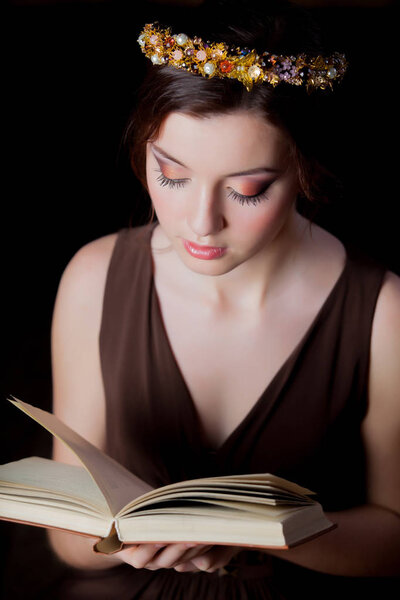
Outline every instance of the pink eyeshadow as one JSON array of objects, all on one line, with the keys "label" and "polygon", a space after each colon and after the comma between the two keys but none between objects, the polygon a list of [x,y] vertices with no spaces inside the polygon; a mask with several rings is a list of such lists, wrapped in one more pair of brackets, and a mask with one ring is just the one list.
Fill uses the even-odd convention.
[{"label": "pink eyeshadow", "polygon": [[163,166],[162,170],[165,177],[172,179],[179,179],[179,176],[173,168],[165,164],[163,164]]},{"label": "pink eyeshadow", "polygon": [[243,185],[239,187],[239,189],[235,188],[238,193],[249,196],[255,195],[261,192],[263,188],[260,188],[260,185],[254,186],[254,184],[252,185]]}]

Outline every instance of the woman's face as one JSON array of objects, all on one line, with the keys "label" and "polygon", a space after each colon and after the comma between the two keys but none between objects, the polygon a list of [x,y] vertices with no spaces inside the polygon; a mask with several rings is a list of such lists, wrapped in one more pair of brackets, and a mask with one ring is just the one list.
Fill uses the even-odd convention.
[{"label": "woman's face", "polygon": [[227,272],[264,252],[285,230],[295,211],[295,200],[299,190],[297,173],[289,158],[289,148],[287,140],[281,131],[253,113],[238,111],[234,113],[205,118],[196,118],[180,113],[172,113],[165,119],[156,140],[147,143],[146,156],[146,174],[149,193],[161,228],[186,266],[194,272],[211,275],[219,275]]}]

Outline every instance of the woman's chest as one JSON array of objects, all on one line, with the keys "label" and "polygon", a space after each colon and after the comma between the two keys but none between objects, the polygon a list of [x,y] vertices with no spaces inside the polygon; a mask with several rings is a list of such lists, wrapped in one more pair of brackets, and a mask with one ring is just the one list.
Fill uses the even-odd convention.
[{"label": "woman's chest", "polygon": [[205,445],[214,448],[220,447],[243,420],[270,385],[272,381],[300,343],[313,321],[316,312],[309,308],[295,311],[288,307],[284,311],[281,303],[257,315],[217,314],[204,310],[194,310],[186,304],[164,298],[161,302],[161,310],[164,331],[179,370],[186,384],[198,414]]}]

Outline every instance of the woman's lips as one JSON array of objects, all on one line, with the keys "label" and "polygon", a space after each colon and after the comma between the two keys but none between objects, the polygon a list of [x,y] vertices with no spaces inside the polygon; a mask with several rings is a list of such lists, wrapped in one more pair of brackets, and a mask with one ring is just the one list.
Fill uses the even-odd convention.
[{"label": "woman's lips", "polygon": [[187,240],[183,240],[183,244],[188,253],[193,257],[205,260],[210,260],[220,258],[226,251],[226,247],[214,247],[196,244]]}]

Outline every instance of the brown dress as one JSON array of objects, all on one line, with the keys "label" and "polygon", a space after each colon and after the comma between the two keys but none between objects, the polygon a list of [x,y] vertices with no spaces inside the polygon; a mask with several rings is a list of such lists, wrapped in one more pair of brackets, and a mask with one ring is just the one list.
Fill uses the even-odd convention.
[{"label": "brown dress", "polygon": [[[340,510],[365,502],[363,448],[360,435],[360,423],[366,413],[370,339],[374,311],[386,268],[347,244],[345,267],[308,330],[243,420],[216,451],[210,452],[202,444],[200,424],[195,406],[174,356],[164,327],[154,283],[150,239],[155,223],[139,227],[120,229],[108,270],[99,340],[102,372],[106,397],[107,453],[153,486],[162,486],[176,481],[209,475],[268,472],[290,479],[317,492],[317,498],[326,510]],[[199,572],[179,573],[172,569],[137,569],[125,564],[102,571],[79,571],[66,582],[58,598],[82,600],[114,598],[120,600],[264,600],[275,598],[326,598],[337,582],[344,583],[343,589],[349,593],[356,579],[323,575],[255,550],[241,552],[232,559],[233,572],[228,574]],[[341,593],[338,586],[333,597]]]}]

